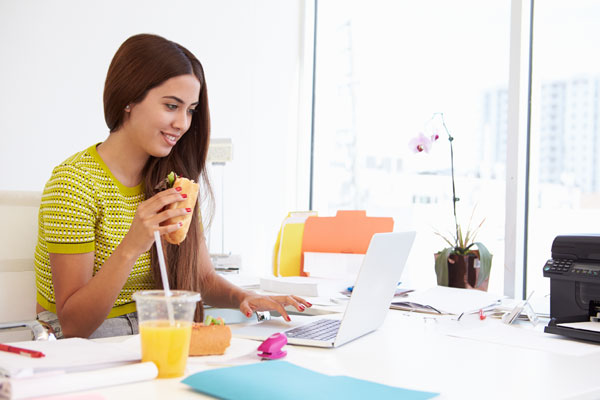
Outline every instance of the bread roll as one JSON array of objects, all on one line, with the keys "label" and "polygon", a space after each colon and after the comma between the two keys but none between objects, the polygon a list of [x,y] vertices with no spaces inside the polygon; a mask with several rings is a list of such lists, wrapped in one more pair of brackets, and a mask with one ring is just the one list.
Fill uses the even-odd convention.
[{"label": "bread roll", "polygon": [[189,355],[191,356],[220,355],[224,354],[227,347],[229,347],[232,335],[229,326],[223,325],[209,325],[207,326],[201,323],[193,323]]},{"label": "bread roll", "polygon": [[187,215],[170,218],[163,223],[166,225],[174,224],[179,222],[183,223],[182,227],[177,230],[165,235],[165,238],[169,243],[178,245],[185,239],[188,231],[197,200],[199,189],[199,185],[193,181],[183,177],[177,177],[173,183],[173,187],[181,187],[182,189],[180,193],[187,194],[187,198],[183,201],[173,203],[168,206],[168,209],[181,208],[191,208],[192,212],[188,213]]}]

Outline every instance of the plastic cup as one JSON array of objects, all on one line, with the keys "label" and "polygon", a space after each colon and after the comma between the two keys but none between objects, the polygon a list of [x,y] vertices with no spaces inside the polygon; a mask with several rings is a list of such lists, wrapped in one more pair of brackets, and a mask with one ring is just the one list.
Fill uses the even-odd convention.
[{"label": "plastic cup", "polygon": [[141,343],[142,362],[151,361],[155,363],[158,369],[158,378],[171,378],[183,376],[185,369],[189,352],[192,324],[197,302],[200,301],[200,294],[195,292],[174,290],[168,297],[163,290],[150,290],[133,293],[133,299],[135,300],[138,314]]}]

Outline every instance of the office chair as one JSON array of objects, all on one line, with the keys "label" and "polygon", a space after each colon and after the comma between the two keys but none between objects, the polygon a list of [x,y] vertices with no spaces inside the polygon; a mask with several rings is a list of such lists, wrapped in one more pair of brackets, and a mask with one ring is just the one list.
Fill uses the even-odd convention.
[{"label": "office chair", "polygon": [[41,196],[41,192],[9,191],[0,191],[0,220],[3,224],[0,228],[0,342],[23,340],[46,340],[53,337],[47,326],[36,320],[36,296],[34,262],[34,251],[37,239],[38,227],[38,212]]}]

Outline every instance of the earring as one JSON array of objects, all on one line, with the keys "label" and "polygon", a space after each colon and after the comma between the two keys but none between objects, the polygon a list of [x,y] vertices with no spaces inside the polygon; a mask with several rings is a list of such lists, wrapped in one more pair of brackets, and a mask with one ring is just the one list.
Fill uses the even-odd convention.
[{"label": "earring", "polygon": [[126,111],[129,111],[130,109],[130,105],[127,105],[125,108]]}]

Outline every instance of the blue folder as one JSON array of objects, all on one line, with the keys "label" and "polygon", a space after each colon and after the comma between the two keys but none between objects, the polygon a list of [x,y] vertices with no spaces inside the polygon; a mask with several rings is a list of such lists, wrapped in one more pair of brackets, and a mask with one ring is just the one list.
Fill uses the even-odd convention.
[{"label": "blue folder", "polygon": [[423,392],[394,387],[344,376],[331,376],[323,374],[283,361],[266,361],[253,364],[208,370],[188,376],[182,382],[202,393],[222,399],[236,400],[241,399],[247,400],[282,399],[286,400],[325,399],[363,399],[367,398],[388,399],[424,400],[436,397],[438,393]]}]

